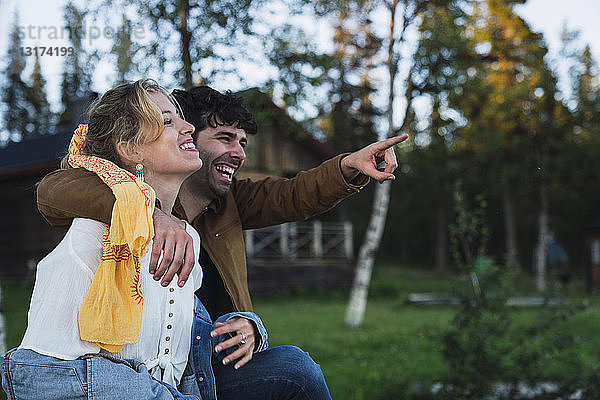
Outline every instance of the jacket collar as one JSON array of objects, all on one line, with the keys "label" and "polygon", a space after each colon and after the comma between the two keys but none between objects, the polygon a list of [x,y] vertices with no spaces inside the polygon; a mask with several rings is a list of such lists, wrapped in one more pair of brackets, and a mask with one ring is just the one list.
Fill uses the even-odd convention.
[{"label": "jacket collar", "polygon": [[[211,210],[216,214],[222,214],[225,208],[224,204],[225,204],[224,198],[218,198],[209,203],[209,204],[204,211],[199,214],[196,218],[201,215],[207,210]],[[178,218],[183,219],[191,223],[193,223],[188,218],[182,205],[178,197],[175,202],[173,209],[173,212]],[[230,196],[229,192],[226,196]]]}]

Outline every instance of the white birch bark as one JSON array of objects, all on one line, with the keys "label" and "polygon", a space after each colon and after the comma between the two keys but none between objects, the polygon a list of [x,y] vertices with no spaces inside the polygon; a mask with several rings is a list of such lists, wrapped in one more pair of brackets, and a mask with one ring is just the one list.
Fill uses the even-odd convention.
[{"label": "white birch bark", "polygon": [[388,208],[389,200],[390,182],[387,181],[382,184],[378,184],[375,191],[373,207],[371,217],[364,241],[360,249],[356,267],[354,280],[351,291],[350,298],[346,311],[345,322],[347,326],[355,328],[361,326],[363,321],[366,308],[368,289],[371,277],[374,261],[374,256],[379,246],[385,224]]},{"label": "white birch bark", "polygon": [[7,350],[6,341],[6,328],[4,314],[4,304],[2,295],[1,286],[0,287],[0,354],[4,354]]},{"label": "white birch bark", "polygon": [[518,260],[518,256],[516,232],[514,212],[513,201],[510,190],[506,184],[502,191],[502,195],[504,214],[505,238],[506,248],[506,258],[507,256],[506,264],[509,269],[518,269],[519,265]]},{"label": "white birch bark", "polygon": [[538,238],[534,254],[536,277],[536,286],[537,290],[542,292],[546,290],[546,273],[547,267],[546,246],[548,242],[549,234],[549,216],[548,193],[547,187],[545,183],[542,183],[540,187],[540,199],[541,205],[538,218]]},{"label": "white birch bark", "polygon": [[435,259],[436,271],[441,272],[446,270],[447,262],[448,247],[447,234],[448,226],[445,207],[444,208],[444,204],[437,204],[437,223],[436,232],[435,255]]},{"label": "white birch bark", "polygon": [[[368,291],[373,267],[375,254],[379,247],[386,220],[390,195],[390,180],[376,186],[370,221],[363,243],[360,249],[355,271],[355,275],[345,316],[345,325],[354,328],[361,326],[366,309]],[[401,19],[399,36],[395,36],[396,12],[400,4],[400,0],[392,0],[386,5],[390,13],[389,36],[387,49],[388,57],[386,64],[389,76],[388,87],[388,107],[387,114],[388,124],[387,137],[394,136],[394,110],[393,106],[395,95],[395,83],[398,70],[397,62],[394,57],[394,47],[396,43],[404,41],[407,28],[414,22],[417,8],[408,6],[410,2],[406,0],[402,3],[404,7]],[[406,110],[410,108],[412,97],[412,93],[408,98]],[[409,71],[408,85],[410,85],[410,78],[411,71]],[[411,93],[410,86],[406,93]]]}]

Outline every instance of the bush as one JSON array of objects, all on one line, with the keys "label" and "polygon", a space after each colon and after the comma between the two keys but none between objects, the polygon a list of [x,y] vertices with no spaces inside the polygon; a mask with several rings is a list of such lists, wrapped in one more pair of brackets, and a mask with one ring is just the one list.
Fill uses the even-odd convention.
[{"label": "bush", "polygon": [[585,307],[580,303],[566,302],[551,302],[548,296],[533,320],[516,325],[507,303],[510,292],[510,277],[506,271],[494,265],[489,258],[478,257],[472,269],[466,274],[462,285],[455,292],[460,301],[460,307],[452,322],[450,329],[442,335],[442,353],[449,367],[448,375],[437,392],[435,398],[450,399],[545,399],[568,398],[576,393],[582,394],[589,393],[590,398],[596,398],[598,392],[598,371],[591,369],[579,358],[576,343],[579,337],[571,332],[557,329]]}]

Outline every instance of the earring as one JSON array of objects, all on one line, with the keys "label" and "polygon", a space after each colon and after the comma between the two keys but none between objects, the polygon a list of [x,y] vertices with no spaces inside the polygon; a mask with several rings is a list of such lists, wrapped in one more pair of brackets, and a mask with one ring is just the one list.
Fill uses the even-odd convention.
[{"label": "earring", "polygon": [[136,173],[136,178],[140,180],[142,182],[144,182],[144,167],[141,163],[137,163],[135,167]]}]

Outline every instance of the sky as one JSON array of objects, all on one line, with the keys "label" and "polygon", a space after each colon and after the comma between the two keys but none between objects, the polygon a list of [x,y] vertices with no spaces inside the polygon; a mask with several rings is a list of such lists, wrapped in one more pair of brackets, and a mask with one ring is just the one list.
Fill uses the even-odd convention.
[{"label": "sky", "polygon": [[[549,47],[551,56],[557,54],[560,47],[560,34],[562,26],[566,23],[570,30],[576,29],[581,32],[581,41],[590,44],[594,57],[600,65],[600,24],[597,19],[600,15],[600,0],[530,0],[524,5],[518,6],[517,11],[530,25],[535,31],[543,33]],[[16,10],[19,14],[20,24],[25,30],[24,46],[37,46],[56,47],[69,46],[66,39],[49,38],[51,29],[60,30],[64,25],[62,18],[62,8],[67,0],[35,0],[31,1],[7,0],[0,0],[0,54],[6,54],[8,34]],[[62,57],[44,55],[41,59],[43,72],[48,82],[48,95],[55,108],[58,106],[60,93],[59,87],[62,68]],[[112,78],[110,65],[101,63],[97,69],[95,90],[102,92],[109,88]],[[86,40],[102,40],[92,38],[96,33],[93,27],[86,27]],[[4,70],[7,57],[0,57],[0,70]],[[138,34],[143,35],[143,26]],[[230,87],[234,90],[242,88]],[[257,73],[257,80],[261,74]]]}]

